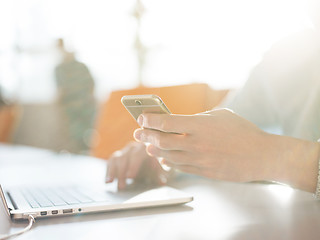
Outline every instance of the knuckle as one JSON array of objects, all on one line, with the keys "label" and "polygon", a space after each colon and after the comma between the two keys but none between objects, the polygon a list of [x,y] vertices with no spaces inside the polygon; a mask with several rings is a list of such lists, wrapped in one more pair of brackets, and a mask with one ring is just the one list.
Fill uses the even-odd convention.
[{"label": "knuckle", "polygon": [[159,136],[158,140],[158,144],[157,144],[160,149],[168,149],[169,147],[169,143],[167,139],[163,136]]},{"label": "knuckle", "polygon": [[118,158],[117,160],[116,158],[115,164],[116,162],[116,166],[120,169],[118,170],[123,170],[127,164],[127,158]]},{"label": "knuckle", "polygon": [[210,146],[206,145],[208,144],[202,144],[196,143],[192,145],[193,150],[199,153],[205,153],[210,151]]},{"label": "knuckle", "polygon": [[111,171],[114,166],[115,166],[114,161],[108,161],[107,164],[108,171]]},{"label": "knuckle", "polygon": [[127,176],[126,174],[127,178],[131,178],[132,179],[136,177],[136,173],[132,171],[128,171],[130,172],[127,172]]},{"label": "knuckle", "polygon": [[147,151],[150,155],[154,157],[158,157],[160,155],[161,151],[159,147],[153,145],[149,145],[147,149]]},{"label": "knuckle", "polygon": [[226,108],[222,108],[221,110],[220,108],[220,112],[223,114],[229,114],[232,112],[230,110]]},{"label": "knuckle", "polygon": [[144,119],[143,126],[146,127],[152,127],[154,125],[155,121],[155,120],[152,114],[150,114],[146,113],[145,115],[144,113]]},{"label": "knuckle", "polygon": [[158,146],[160,141],[160,132],[156,131],[152,131],[149,136],[149,140],[148,142],[154,145]]},{"label": "knuckle", "polygon": [[161,123],[161,129],[166,132],[170,131],[171,128],[172,130],[172,125],[170,121],[169,122],[167,118],[164,118]]}]

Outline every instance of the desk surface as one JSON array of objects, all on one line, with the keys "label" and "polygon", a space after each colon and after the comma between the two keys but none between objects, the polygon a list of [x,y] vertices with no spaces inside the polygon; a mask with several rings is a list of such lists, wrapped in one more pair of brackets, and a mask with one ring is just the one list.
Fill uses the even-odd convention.
[{"label": "desk surface", "polygon": [[[185,174],[180,174],[170,185],[188,192],[194,196],[194,201],[182,206],[176,206],[83,215],[38,220],[32,230],[16,238],[17,239],[116,239],[184,239],[296,239],[320,239],[320,201],[316,201],[310,193],[294,190],[285,186],[273,184],[249,183],[241,184],[215,181]],[[101,184],[105,174],[105,162],[89,157],[64,154],[56,154],[49,151],[32,148],[0,145],[0,183],[4,185],[31,184],[41,179],[43,183],[62,182],[75,183],[83,182],[95,184]],[[14,232],[24,227],[27,223],[12,223],[5,214],[2,204],[0,204],[0,234]]]}]

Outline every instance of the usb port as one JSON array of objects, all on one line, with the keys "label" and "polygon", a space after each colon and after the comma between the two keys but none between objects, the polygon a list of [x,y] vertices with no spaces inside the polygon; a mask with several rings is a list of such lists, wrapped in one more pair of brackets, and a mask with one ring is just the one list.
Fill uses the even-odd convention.
[{"label": "usb port", "polygon": [[58,210],[54,210],[51,212],[54,216],[54,214],[58,214]]},{"label": "usb port", "polygon": [[74,211],[71,209],[67,209],[63,210],[64,215],[65,214],[68,213],[72,213]]},{"label": "usb port", "polygon": [[47,215],[47,211],[43,211],[39,213],[41,214],[41,216]]}]

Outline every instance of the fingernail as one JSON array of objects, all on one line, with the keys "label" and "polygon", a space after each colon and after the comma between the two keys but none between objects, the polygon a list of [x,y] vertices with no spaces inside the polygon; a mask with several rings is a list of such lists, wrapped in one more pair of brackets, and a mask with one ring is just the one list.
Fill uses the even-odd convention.
[{"label": "fingernail", "polygon": [[142,127],[143,127],[143,118],[142,114],[140,114],[137,120],[138,124]]},{"label": "fingernail", "polygon": [[134,132],[134,138],[139,141],[141,140],[141,136],[142,134],[141,129]]},{"label": "fingernail", "polygon": [[161,165],[165,165],[166,164],[166,160],[163,158],[159,158],[159,162]]},{"label": "fingernail", "polygon": [[112,182],[112,180],[108,175],[105,179],[105,182],[108,183]]},{"label": "fingernail", "polygon": [[160,184],[165,185],[168,181],[167,177],[161,174],[159,177],[160,183]]}]

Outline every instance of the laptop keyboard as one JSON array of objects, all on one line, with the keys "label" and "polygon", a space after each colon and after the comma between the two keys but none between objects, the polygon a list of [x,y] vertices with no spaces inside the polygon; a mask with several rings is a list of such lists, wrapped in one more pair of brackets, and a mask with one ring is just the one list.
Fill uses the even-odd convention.
[{"label": "laptop keyboard", "polygon": [[[59,206],[71,205],[83,203],[104,202],[108,201],[108,196],[105,194],[87,189],[82,189],[74,187],[65,188],[61,188],[43,189],[25,189],[20,191],[20,192],[28,203],[32,208],[48,207]],[[15,195],[19,193],[15,193]]]}]

